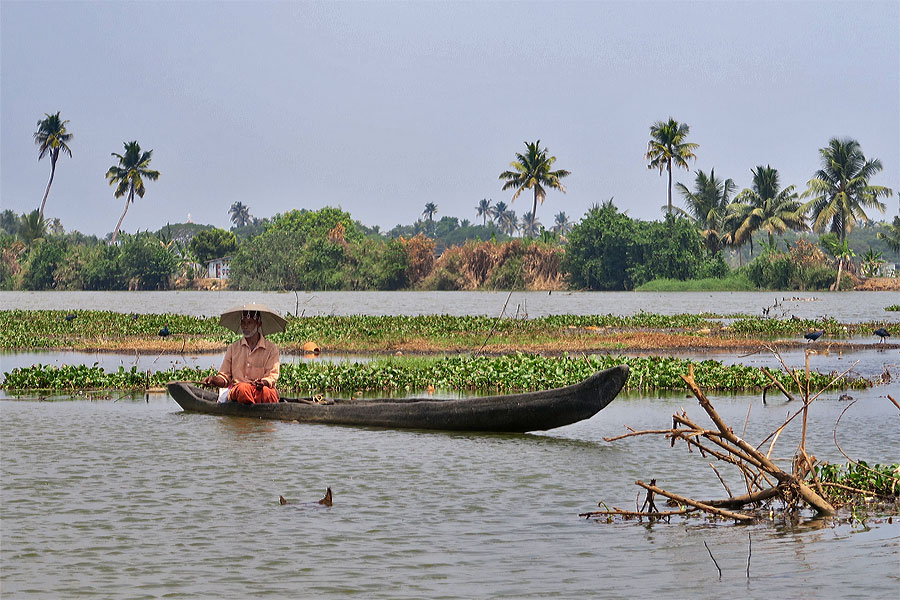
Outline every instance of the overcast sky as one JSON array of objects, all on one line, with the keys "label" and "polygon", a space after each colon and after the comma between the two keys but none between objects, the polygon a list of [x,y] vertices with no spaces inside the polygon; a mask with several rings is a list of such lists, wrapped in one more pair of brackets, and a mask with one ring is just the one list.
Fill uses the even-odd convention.
[{"label": "overcast sky", "polygon": [[[240,200],[259,218],[301,208],[341,207],[362,223],[387,229],[416,221],[428,201],[438,205],[437,217],[453,216],[477,221],[475,206],[483,198],[510,203],[498,178],[528,141],[539,140],[571,175],[563,181],[568,193],[550,192],[536,215],[548,227],[559,210],[577,222],[591,205],[610,199],[634,218],[660,219],[666,199],[666,177],[648,169],[645,156],[651,123],[671,116],[690,126],[690,140],[700,145],[693,167],[749,187],[752,167],[768,164],[780,171],[783,185],[794,184],[801,190],[819,166],[819,151],[833,137],[854,137],[868,158],[880,158],[885,168],[873,181],[900,191],[900,2],[436,2],[20,2],[0,2],[0,207],[22,213],[38,208],[50,173],[50,158],[39,161],[33,134],[43,114],[60,111],[72,134],[73,157],[61,156],[44,216],[60,218],[65,228],[103,236],[113,229],[124,207],[103,176],[126,141],[137,140],[162,175],[128,211],[122,230],[152,229],[187,220],[229,228],[228,207]],[[530,195],[511,204],[519,216],[532,209]],[[695,173],[679,170],[675,179],[691,186]],[[887,220],[898,213],[897,193],[888,202]]]}]

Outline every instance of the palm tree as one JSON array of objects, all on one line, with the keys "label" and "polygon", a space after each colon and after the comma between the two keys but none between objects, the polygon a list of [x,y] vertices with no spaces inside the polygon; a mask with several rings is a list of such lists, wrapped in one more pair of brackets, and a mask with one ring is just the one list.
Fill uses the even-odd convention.
[{"label": "palm tree", "polygon": [[45,113],[45,118],[37,122],[38,129],[34,134],[34,142],[39,146],[39,161],[49,154],[51,162],[51,173],[39,211],[39,216],[43,218],[45,204],[54,178],[56,165],[60,152],[64,150],[71,158],[72,152],[68,144],[74,136],[66,130],[66,126],[69,121],[60,119],[60,111],[53,115]]},{"label": "palm tree", "polygon": [[661,176],[664,168],[668,173],[668,196],[667,215],[672,212],[672,165],[689,169],[687,160],[696,159],[694,152],[700,145],[685,141],[690,130],[689,126],[678,122],[671,117],[667,122],[659,121],[653,124],[650,128],[651,137],[645,159],[650,161],[648,169],[658,168]]},{"label": "palm tree", "polygon": [[517,216],[513,210],[506,210],[497,217],[498,226],[502,232],[512,237],[519,228],[519,221]]},{"label": "palm tree", "polygon": [[535,217],[533,213],[528,212],[523,215],[521,222],[521,228],[523,235],[530,237],[535,237],[539,234],[542,224]]},{"label": "palm tree", "polygon": [[433,221],[433,217],[438,211],[436,204],[430,202],[426,204],[422,214],[424,216],[431,221]]},{"label": "palm tree", "polygon": [[803,208],[811,213],[813,230],[820,233],[827,228],[838,236],[842,243],[848,234],[860,221],[870,221],[863,208],[874,208],[883,213],[886,205],[879,201],[879,197],[889,197],[894,193],[889,187],[869,185],[869,179],[883,169],[879,159],[867,160],[856,140],[832,138],[826,148],[820,149],[822,166],[808,183],[808,188],[803,196],[814,196]]},{"label": "palm tree", "polygon": [[562,169],[554,171],[550,170],[557,158],[553,156],[548,156],[548,150],[540,147],[540,139],[533,143],[525,142],[527,150],[525,154],[516,153],[516,161],[509,164],[515,170],[505,171],[500,174],[499,179],[507,181],[501,189],[506,190],[516,188],[511,201],[515,200],[524,189],[532,189],[534,198],[531,214],[536,216],[537,201],[543,202],[546,196],[545,187],[567,192],[559,180],[571,174],[570,172]]},{"label": "palm tree", "polygon": [[476,207],[477,216],[483,216],[483,225],[486,226],[487,218],[491,216],[492,214],[491,200],[487,199],[482,199]]},{"label": "palm tree", "polygon": [[900,216],[895,216],[893,220],[892,224],[886,225],[886,232],[879,232],[877,235],[877,239],[884,239],[890,248],[896,252],[900,250]]},{"label": "palm tree", "polygon": [[47,223],[40,214],[38,210],[35,210],[30,213],[22,215],[18,233],[18,235],[25,244],[29,246],[37,239],[44,238],[48,232]]},{"label": "palm tree", "polygon": [[676,208],[677,211],[693,218],[700,228],[708,249],[712,253],[718,252],[729,239],[726,230],[725,221],[731,201],[730,197],[736,188],[735,184],[732,179],[720,180],[715,177],[714,169],[712,168],[708,177],[702,170],[697,170],[695,181],[695,191],[691,191],[681,183],[675,185],[683,196],[687,210]]},{"label": "palm tree", "polygon": [[422,215],[429,220],[429,229],[432,233],[434,231],[434,227],[433,218],[438,211],[437,207],[435,203],[430,202],[425,205]]},{"label": "palm tree", "polygon": [[245,227],[251,223],[252,218],[249,212],[249,207],[238,201],[233,203],[228,211],[232,222],[235,228]]},{"label": "palm tree", "polygon": [[561,235],[565,235],[571,231],[573,226],[565,212],[560,212],[555,215],[555,220],[554,224],[551,228],[552,231]]},{"label": "palm tree", "polygon": [[160,172],[149,169],[153,150],[142,152],[137,140],[124,143],[125,155],[114,153],[110,154],[118,159],[118,164],[110,167],[106,174],[109,184],[117,186],[114,195],[117,199],[127,195],[123,212],[112,235],[111,245],[115,243],[122,222],[130,204],[133,203],[135,194],[142,198],[145,193],[144,178],[154,182],[159,178]]},{"label": "palm tree", "polygon": [[835,257],[838,268],[836,281],[829,289],[833,291],[839,291],[844,264],[850,265],[850,261],[855,254],[853,250],[849,248],[848,241],[839,239],[834,232],[830,232],[820,238],[820,245],[824,247],[827,251]]},{"label": "palm tree", "polygon": [[491,210],[492,219],[499,227],[500,217],[508,210],[508,206],[504,201],[499,201]]},{"label": "palm tree", "polygon": [[752,187],[744,190],[739,194],[730,208],[739,224],[734,234],[735,245],[741,245],[750,238],[754,232],[761,230],[768,232],[768,246],[773,247],[775,234],[783,234],[787,229],[802,231],[807,229],[805,213],[792,184],[780,190],[778,170],[768,166],[760,166],[750,170],[753,175]]}]

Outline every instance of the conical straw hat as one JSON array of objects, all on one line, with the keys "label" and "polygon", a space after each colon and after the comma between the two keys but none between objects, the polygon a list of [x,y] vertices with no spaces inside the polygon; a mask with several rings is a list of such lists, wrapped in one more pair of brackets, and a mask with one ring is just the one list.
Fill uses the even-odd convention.
[{"label": "conical straw hat", "polygon": [[242,333],[241,326],[241,316],[244,311],[258,311],[262,319],[261,332],[263,335],[267,335],[285,330],[287,322],[279,313],[260,303],[249,303],[240,306],[236,306],[222,313],[219,321],[221,325],[237,333]]}]

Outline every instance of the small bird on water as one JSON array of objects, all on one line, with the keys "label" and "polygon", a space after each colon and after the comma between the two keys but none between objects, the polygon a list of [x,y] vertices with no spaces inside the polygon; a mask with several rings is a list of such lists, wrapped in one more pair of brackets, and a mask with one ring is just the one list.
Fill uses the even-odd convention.
[{"label": "small bird on water", "polygon": [[873,335],[879,336],[881,339],[881,343],[884,343],[886,337],[890,337],[891,334],[884,328],[879,328],[873,331]]},{"label": "small bird on water", "polygon": [[165,337],[170,335],[170,332],[166,324],[157,334],[161,337]]},{"label": "small bird on water", "polygon": [[816,341],[820,337],[824,334],[824,329],[819,331],[814,331],[804,334],[804,336],[808,341],[807,343]]}]

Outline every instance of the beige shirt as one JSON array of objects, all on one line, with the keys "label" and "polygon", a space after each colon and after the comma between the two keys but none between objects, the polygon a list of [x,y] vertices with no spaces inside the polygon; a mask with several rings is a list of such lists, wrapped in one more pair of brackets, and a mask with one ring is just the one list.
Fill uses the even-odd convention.
[{"label": "beige shirt", "polygon": [[251,350],[245,337],[233,343],[228,347],[221,367],[218,374],[225,377],[229,388],[236,383],[251,382],[257,379],[266,380],[273,389],[280,373],[279,352],[275,344],[260,336],[257,345]]}]

